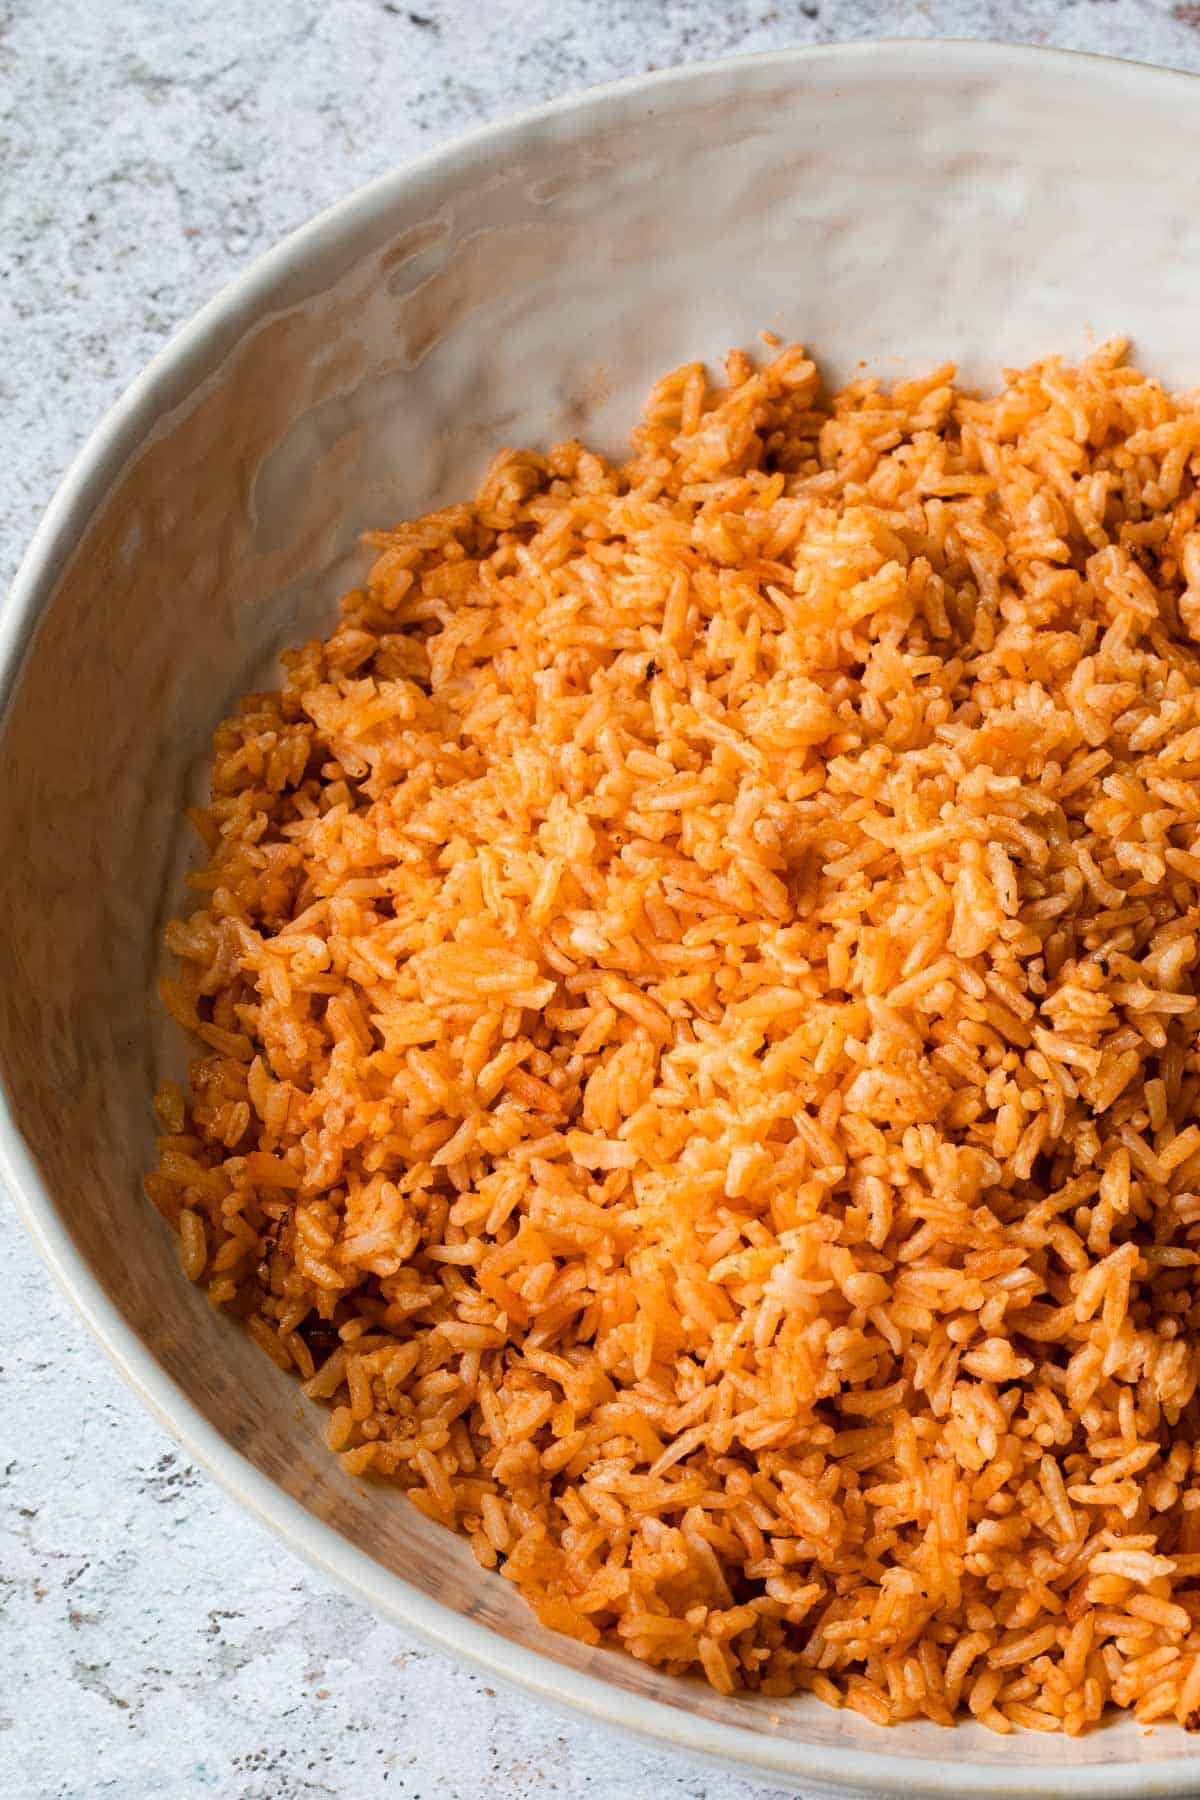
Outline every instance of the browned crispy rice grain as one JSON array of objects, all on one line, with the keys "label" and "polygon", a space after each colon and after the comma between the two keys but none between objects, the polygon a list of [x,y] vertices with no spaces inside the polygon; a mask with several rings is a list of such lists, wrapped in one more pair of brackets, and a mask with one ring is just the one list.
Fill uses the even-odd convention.
[{"label": "browned crispy rice grain", "polygon": [[735,353],[721,388],[690,364],[660,382],[620,468],[575,444],[499,455],[476,499],[373,536],[378,560],[329,639],[289,653],[281,691],[249,696],[217,733],[196,911],[167,932],[183,973],[162,990],[172,1014],[205,1042],[187,1097],[167,1086],[153,1200],[180,1233],[185,1270],[332,1409],[328,1439],[349,1470],[389,1478],[514,1582],[546,1624],[730,1690],[811,1691],[879,1722],[970,1713],[995,1729],[1084,1730],[1108,1704],[1187,1723],[1200,1707],[1200,1466],[1196,1270],[1200,1248],[1200,694],[1200,394],[1171,398],[1108,344],[1075,370],[1042,361],[984,401],[956,390],[950,366],[889,391],[864,378],[828,401],[800,347],[759,368]]}]

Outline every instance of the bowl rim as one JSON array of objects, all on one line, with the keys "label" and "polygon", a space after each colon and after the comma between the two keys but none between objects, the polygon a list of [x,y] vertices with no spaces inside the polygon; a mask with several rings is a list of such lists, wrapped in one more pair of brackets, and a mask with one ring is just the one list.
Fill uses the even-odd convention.
[{"label": "bowl rim", "polygon": [[[74,1243],[24,1139],[0,1080],[0,1178],[57,1285],[135,1394],[160,1425],[227,1493],[293,1552],[388,1621],[543,1701],[667,1751],[714,1763],[760,1781],[797,1779],[859,1794],[960,1795],[969,1800],[1035,1800],[1077,1793],[1081,1774],[1095,1800],[1116,1800],[1135,1791],[1180,1797],[1200,1791],[1200,1757],[1184,1754],[1158,1760],[1046,1766],[1019,1757],[986,1765],[890,1754],[882,1732],[878,1749],[813,1744],[711,1719],[635,1693],[513,1642],[416,1588],[307,1511],[229,1443],[169,1375],[108,1296]],[[903,38],[883,37],[733,55],[634,75],[592,86],[487,122],[404,162],[327,207],[251,262],[175,332],[113,404],[70,462],[25,552],[0,613],[0,726],[18,684],[27,648],[89,521],[134,451],[172,407],[174,392],[189,398],[234,343],[262,316],[273,293],[296,270],[388,209],[404,190],[428,175],[450,176],[479,155],[565,114],[591,112],[599,122],[618,105],[767,68],[799,77],[815,63],[878,64],[948,58],[1017,76],[1036,61],[1108,86],[1111,93],[1150,87],[1196,103],[1200,76],[1182,70],[1080,51],[955,37]]]}]

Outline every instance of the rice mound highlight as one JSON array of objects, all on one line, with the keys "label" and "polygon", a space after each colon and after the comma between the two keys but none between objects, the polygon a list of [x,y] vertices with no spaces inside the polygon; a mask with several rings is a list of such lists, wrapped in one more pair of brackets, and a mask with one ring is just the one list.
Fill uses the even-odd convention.
[{"label": "rice mound highlight", "polygon": [[216,733],[197,910],[166,934],[182,969],[163,999],[204,1045],[186,1097],[168,1083],[156,1103],[164,1132],[149,1195],[179,1233],[184,1269],[332,1410],[328,1440],[350,1471],[387,1478],[517,1585],[546,1625],[732,1690],[814,1694],[882,1723],[918,1717],[1080,1732],[1113,1703],[1146,1720],[1200,1721],[1200,1052],[1200,392],[1171,398],[1108,343],[1076,369],[1040,361],[986,400],[956,390],[950,365],[888,391],[864,378],[829,400],[799,346],[760,367],[734,352],[720,387],[693,363],[660,381],[620,468],[575,444],[499,455],[476,498],[371,537],[379,558],[330,637],[287,654],[281,691],[250,695]]}]

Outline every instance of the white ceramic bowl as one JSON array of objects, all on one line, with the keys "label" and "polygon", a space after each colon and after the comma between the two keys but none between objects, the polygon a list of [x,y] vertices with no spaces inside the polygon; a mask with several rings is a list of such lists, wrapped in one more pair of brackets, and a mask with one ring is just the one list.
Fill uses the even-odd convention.
[{"label": "white ceramic bowl", "polygon": [[1200,81],[1130,65],[974,44],[863,44],[747,59],[627,81],[478,133],[354,195],[254,265],[173,341],[111,412],[61,485],[0,617],[0,1073],[0,1165],[48,1262],[104,1346],[155,1414],[252,1512],[381,1613],[543,1696],[653,1740],[816,1791],[964,1795],[1179,1794],[1200,1789],[1200,1757],[1173,1727],[1146,1733],[1127,1720],[1078,1741],[907,1725],[887,1733],[809,1700],[783,1704],[720,1696],[544,1632],[503,1580],[478,1572],[464,1544],[429,1523],[399,1496],[346,1480],[321,1443],[321,1414],[180,1275],[173,1242],[140,1195],[153,1144],[148,1099],[165,1055],[149,990],[179,847],[178,812],[212,725],[282,644],[316,628],[363,564],[358,532],[467,492],[499,442],[543,444],[572,431],[616,447],[654,375],[698,353],[714,358],[769,327],[809,343],[837,376],[865,360],[886,375],[954,356],[972,377],[1125,331],[1144,365],[1175,384],[1200,384],[1200,193],[1195,172]]}]

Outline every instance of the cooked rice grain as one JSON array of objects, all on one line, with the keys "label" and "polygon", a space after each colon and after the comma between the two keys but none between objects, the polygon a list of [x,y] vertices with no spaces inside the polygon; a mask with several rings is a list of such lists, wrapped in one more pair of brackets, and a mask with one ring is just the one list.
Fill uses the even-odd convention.
[{"label": "cooked rice grain", "polygon": [[1085,1730],[1111,1702],[1146,1720],[1200,1718],[1200,1130],[1200,651],[1200,394],[1170,398],[1109,343],[1076,369],[1037,363],[985,401],[956,389],[951,366],[888,391],[864,378],[827,401],[800,347],[759,368],[734,353],[722,388],[690,364],[659,383],[621,468],[574,444],[499,456],[476,499],[371,537],[379,558],[331,637],[288,654],[282,690],[249,696],[216,735],[197,909],[166,936],[183,969],[164,1002],[205,1044],[186,1099],[167,1088],[152,1199],[181,1234],[184,1267],[332,1407],[330,1441],[351,1471],[388,1478],[517,1585],[547,1625],[731,1690],[808,1691],[879,1722],[970,1713],[992,1728]]}]

